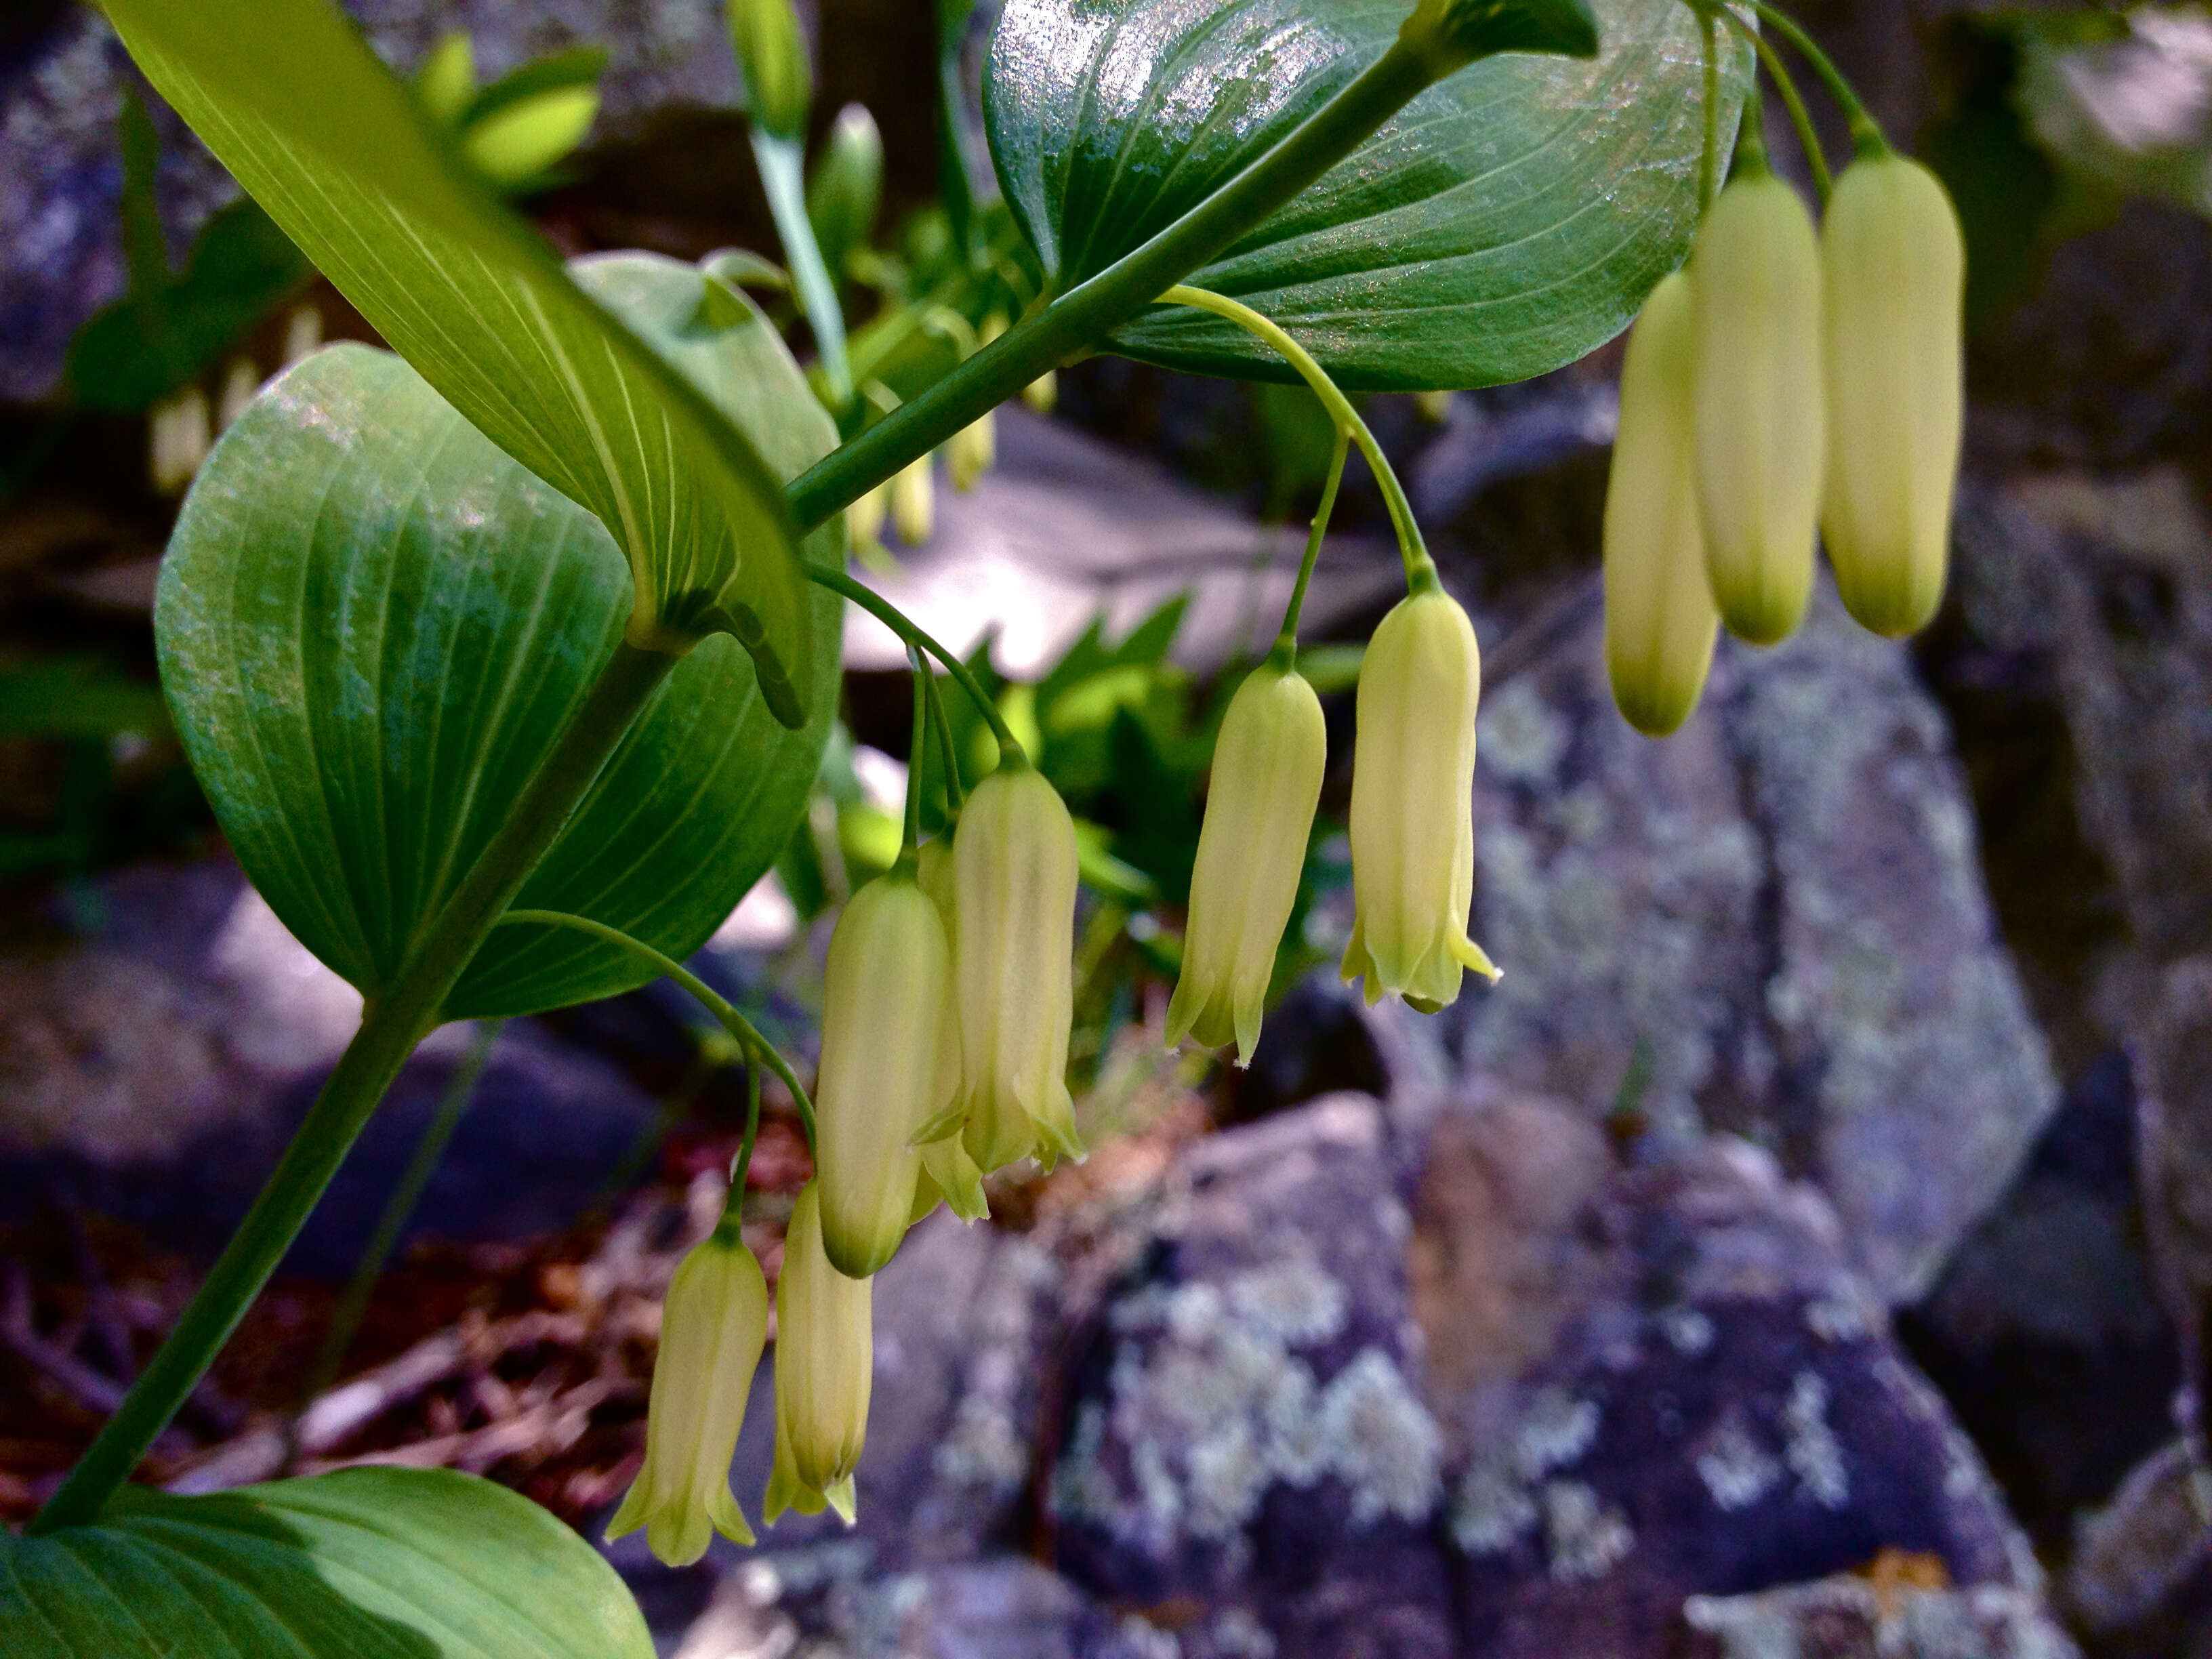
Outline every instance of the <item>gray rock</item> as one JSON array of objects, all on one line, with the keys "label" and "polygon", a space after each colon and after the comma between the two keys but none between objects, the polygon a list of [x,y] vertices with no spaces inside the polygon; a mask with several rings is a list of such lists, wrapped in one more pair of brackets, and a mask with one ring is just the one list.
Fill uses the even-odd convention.
[{"label": "gray rock", "polygon": [[1881,1306],[1850,1268],[1833,1208],[1746,1142],[1716,1136],[1651,1166],[1623,1169],[1587,1113],[1498,1090],[1389,1113],[1355,1096],[1334,1096],[1198,1144],[1133,1223],[1128,1267],[1081,1326],[1050,1462],[1056,1564],[1081,1589],[1174,1622],[1182,1654],[1589,1656],[1670,1653],[1686,1596],[1740,1595],[1863,1566],[1887,1548],[1935,1554],[1954,1582],[2038,1590],[2038,1568],[1971,1446],[1890,1339]]},{"label": "gray rock", "polygon": [[2106,1500],[2130,1468],[2167,1442],[2173,1431],[2172,1401],[2180,1379],[2174,1328],[2161,1306],[2145,1249],[2136,1179],[2137,1099],[2124,1056],[2112,1050],[2075,1079],[2013,1188],[1967,1236],[1928,1299],[1899,1317],[1910,1347],[1990,1461],[2020,1520],[2041,1549],[2062,1549],[2081,1509]]},{"label": "gray rock", "polygon": [[1449,1443],[1443,1523],[1453,1545],[1453,1593],[1462,1650],[1508,1659],[1668,1652],[1686,1597],[1739,1595],[1862,1567],[1888,1549],[1936,1555],[1953,1582],[2038,1590],[2039,1571],[1975,1451],[1892,1340],[1880,1305],[1846,1263],[1834,1211],[1810,1184],[1790,1182],[1758,1148],[1722,1135],[1655,1166],[1611,1168],[1598,1133],[1565,1106],[1495,1096],[1457,1103],[1438,1118],[1416,1208],[1417,1305],[1430,1331],[1431,1391]]},{"label": "gray rock", "polygon": [[769,1562],[754,1563],[724,1577],[704,1610],[672,1644],[672,1659],[724,1659],[790,1652],[803,1638],[845,1659],[1176,1659],[1176,1639],[1130,1614],[1116,1619],[1051,1570],[1023,1558],[999,1557],[863,1580],[842,1580],[825,1593],[811,1581],[789,1579]]},{"label": "gray rock", "polygon": [[1683,1611],[1690,1636],[1682,1659],[2073,1659],[2078,1650],[2035,1597],[1999,1585],[1960,1591],[1914,1588],[1887,1590],[1863,1577],[1844,1577],[1752,1595],[1690,1598]]},{"label": "gray rock", "polygon": [[1049,1498],[1063,1571],[1109,1599],[1143,1606],[1194,1601],[1216,1622],[1240,1608],[1287,1654],[1448,1654],[1453,1648],[1443,1559],[1430,1523],[1442,1494],[1442,1436],[1419,1392],[1419,1330],[1410,1319],[1404,1279],[1409,1217],[1394,1182],[1381,1110],[1374,1101],[1341,1094],[1198,1144],[1182,1162],[1151,1221],[1136,1270],[1108,1300],[1069,1376]]},{"label": "gray rock", "polygon": [[[90,883],[76,926],[0,958],[0,1190],[27,1193],[48,1185],[94,1211],[143,1226],[176,1249],[210,1254],[240,1219],[358,1024],[361,996],[295,941],[235,866],[227,860],[128,867]],[[656,1119],[656,1107],[611,1065],[524,1023],[504,1027],[409,1232],[461,1239],[514,1238],[558,1230],[582,1212]],[[471,1039],[467,1025],[435,1032],[410,1059],[312,1216],[289,1261],[294,1269],[339,1278],[349,1272]]]},{"label": "gray rock", "polygon": [[2212,1531],[2204,1522],[2201,1471],[2186,1443],[2178,1438],[2144,1461],[2129,1476],[2103,1509],[2083,1515],[2076,1528],[2072,1556],[2063,1586],[2066,1604],[2087,1633],[2108,1642],[2190,1612],[2200,1625],[2212,1610]]},{"label": "gray rock", "polygon": [[1825,588],[1802,633],[1771,653],[1723,646],[1701,710],[1675,738],[1655,744],[1632,732],[1610,706],[1596,616],[1567,622],[1540,650],[1498,653],[1528,664],[1486,698],[1476,794],[1476,936],[1506,972],[1495,989],[1469,992],[1451,1014],[1453,1040],[1467,1068],[1595,1107],[1622,1095],[1661,1145],[1689,1145],[1709,1127],[1741,1133],[1774,1151],[1790,1173],[1816,1177],[1835,1200],[1855,1261],[1886,1301],[1906,1302],[1923,1292],[1959,1237],[2003,1188],[2058,1097],[2045,1050],[1995,926],[1977,863],[1972,805],[1940,712],[1916,684],[1902,649],[1857,631]]}]

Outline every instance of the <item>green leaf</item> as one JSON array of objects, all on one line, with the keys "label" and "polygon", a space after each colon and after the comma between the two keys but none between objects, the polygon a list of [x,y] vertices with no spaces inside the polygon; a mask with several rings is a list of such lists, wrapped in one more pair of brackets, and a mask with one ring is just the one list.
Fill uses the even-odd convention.
[{"label": "green leaf", "polygon": [[586,1542],[542,1508],[490,1482],[448,1471],[364,1468],[205,1496],[180,1497],[125,1487],[99,1522],[23,1540],[0,1532],[0,1651],[12,1659],[652,1659],[653,1647],[641,1616],[616,1573]]},{"label": "green leaf", "polygon": [[[1574,360],[1623,329],[1658,279],[1686,257],[1696,219],[1696,175],[1702,140],[1699,30],[1680,0],[1597,0],[1601,52],[1589,61],[1514,53],[1488,58],[1437,82],[1303,195],[1188,280],[1249,302],[1294,334],[1346,387],[1410,390],[1480,386],[1523,379]],[[1000,177],[1055,288],[1073,287],[1140,244],[1219,187],[1384,52],[1408,11],[1402,0],[1010,0],[995,33],[986,88],[986,114]],[[1112,346],[1130,356],[1201,372],[1277,380],[1293,377],[1273,355],[1230,323],[1182,308],[1158,307],[1117,331]],[[1734,131],[1750,59],[1732,42],[1721,117],[1723,143]]]},{"label": "green leaf", "polygon": [[[186,750],[234,852],[280,918],[319,958],[369,994],[392,983],[414,933],[465,875],[620,638],[630,598],[623,565],[602,524],[495,448],[405,364],[387,354],[343,344],[311,357],[264,392],[217,444],[187,501],[163,569],[155,616],[165,686]],[[710,637],[678,665],[516,902],[587,915],[680,957],[695,951],[775,859],[803,810],[835,704],[838,603],[817,588],[810,612],[812,720],[791,732],[764,708],[751,666],[732,640]],[[746,301],[672,260],[622,255],[581,263],[580,279],[629,314],[786,468],[795,471],[829,448],[831,429],[779,339]],[[573,932],[517,927],[495,933],[447,1002],[451,1018],[522,1013],[623,990],[647,976],[622,952]],[[737,319],[717,324],[700,316],[710,291]],[[817,556],[837,556],[835,526],[815,533]]]},{"label": "green leaf", "polygon": [[768,706],[789,726],[802,723],[812,632],[791,517],[780,484],[744,437],[686,381],[570,283],[547,246],[490,198],[453,145],[370,52],[331,0],[105,0],[105,9],[141,69],[279,224],[395,348],[471,422],[532,471],[599,517],[629,561],[635,588],[627,636],[641,647],[679,649],[717,629],[734,633],[754,659]]}]

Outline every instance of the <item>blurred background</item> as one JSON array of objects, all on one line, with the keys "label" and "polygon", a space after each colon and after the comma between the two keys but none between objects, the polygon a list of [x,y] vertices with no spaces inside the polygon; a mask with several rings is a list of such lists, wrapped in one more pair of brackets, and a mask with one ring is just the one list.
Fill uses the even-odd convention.
[{"label": "blurred background", "polygon": [[[871,580],[975,661],[1079,820],[1085,855],[1073,1062],[1088,1163],[994,1182],[989,1224],[931,1217],[877,1283],[877,1396],[856,1528],[800,1520],[678,1572],[615,1546],[666,1655],[998,1656],[2188,1655],[2212,1653],[2212,1491],[2187,1450],[2212,1281],[2212,23],[2203,6],[2000,9],[1951,0],[1819,0],[1797,13],[1955,196],[1969,240],[1970,412],[1950,593],[1936,626],[1905,647],[1860,635],[1825,592],[1800,637],[1765,653],[1723,644],[1701,711],[1659,744],[1619,720],[1603,683],[1595,565],[1619,347],[1528,385],[1364,403],[1486,650],[1474,933],[1507,973],[1437,1018],[1361,1006],[1333,971],[1348,928],[1349,697],[1365,631],[1401,589],[1380,495],[1354,465],[1305,615],[1335,754],[1264,1041],[1249,1072],[1161,1048],[1214,721],[1276,623],[1330,452],[1310,397],[1094,358],[1060,372],[1053,410],[1002,409],[992,469],[907,498],[860,561]],[[326,338],[374,337],[140,81],[98,15],[67,0],[15,0],[0,16],[0,1516],[26,1521],[153,1352],[352,1030],[359,998],[296,945],[230,862],[163,713],[149,623],[160,550],[207,439],[266,376]],[[659,1290],[715,1212],[745,1093],[721,1038],[666,986],[550,1017],[440,1032],[410,1063],[275,1282],[144,1472],[190,1492],[375,1459],[488,1474],[593,1534],[638,1467]],[[714,0],[348,0],[380,53],[410,76],[465,31],[478,82],[465,122],[550,97],[554,140],[478,160],[561,250],[778,251]],[[842,726],[792,847],[694,963],[805,1064],[838,902],[896,854],[912,689],[890,635],[852,624]],[[830,252],[856,325],[892,315],[958,257],[944,204],[936,15],[915,0],[817,0],[814,152],[856,101],[883,136],[881,205]],[[748,1228],[768,1264],[807,1158],[773,1079]],[[770,1453],[763,1375],[734,1478],[751,1509]],[[954,42],[957,83],[972,97],[990,6]],[[760,293],[805,349],[790,300]]]}]

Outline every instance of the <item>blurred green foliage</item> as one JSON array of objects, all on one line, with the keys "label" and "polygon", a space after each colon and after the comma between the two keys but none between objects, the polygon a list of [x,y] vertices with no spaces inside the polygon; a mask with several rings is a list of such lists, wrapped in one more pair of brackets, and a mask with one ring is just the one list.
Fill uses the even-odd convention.
[{"label": "blurred green foliage", "polygon": [[14,775],[41,775],[48,784],[31,799],[16,793],[0,832],[0,882],[39,876],[81,874],[112,861],[166,848],[206,822],[198,788],[174,744],[161,693],[97,656],[70,655],[0,662],[0,746]]},{"label": "blurred green foliage", "polygon": [[2151,197],[2212,216],[2212,15],[2189,5],[2143,5],[2122,13],[2099,7],[1996,10],[1952,20],[1938,40],[1938,76],[1950,86],[1945,110],[1920,137],[1920,151],[1952,192],[1966,236],[1968,327],[1990,326],[2036,292],[2051,252],[2064,241],[2108,222],[2130,197]]}]

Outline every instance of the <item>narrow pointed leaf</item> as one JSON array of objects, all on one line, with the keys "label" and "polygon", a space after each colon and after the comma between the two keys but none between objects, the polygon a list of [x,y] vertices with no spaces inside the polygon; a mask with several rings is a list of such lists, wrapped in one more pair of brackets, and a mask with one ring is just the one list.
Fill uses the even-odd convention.
[{"label": "narrow pointed leaf", "polygon": [[[1288,329],[1346,387],[1418,389],[1480,386],[1525,378],[1574,360],[1626,327],[1651,287],[1686,256],[1697,217],[1696,177],[1702,143],[1701,50],[1695,16],[1678,0],[1595,0],[1600,47],[1594,59],[1513,52],[1486,58],[1435,84],[1324,178],[1188,281],[1243,299]],[[1186,212],[1271,146],[1387,50],[1410,8],[1396,0],[1009,0],[994,41],[985,96],[993,152],[1007,195],[1055,284],[1065,289],[1097,272]],[[1125,355],[1201,372],[1282,380],[1294,377],[1265,347],[1221,319],[1160,307],[1118,331],[1112,344]],[[1748,54],[1729,45],[1720,115],[1723,148],[1738,118]]]},{"label": "narrow pointed leaf", "polygon": [[12,1659],[651,1659],[654,1649],[643,1620],[617,1574],[586,1542],[544,1510],[502,1487],[452,1471],[362,1468],[189,1498],[126,1487],[98,1522],[24,1540],[0,1532],[0,1651]]},{"label": "narrow pointed leaf", "polygon": [[637,644],[675,648],[720,629],[735,634],[754,658],[768,706],[789,726],[801,723],[811,636],[794,532],[779,483],[741,432],[571,282],[545,245],[493,199],[330,0],[105,0],[105,9],[140,67],[289,236],[448,402],[524,466],[599,517],[629,562],[636,590],[627,634]]}]

